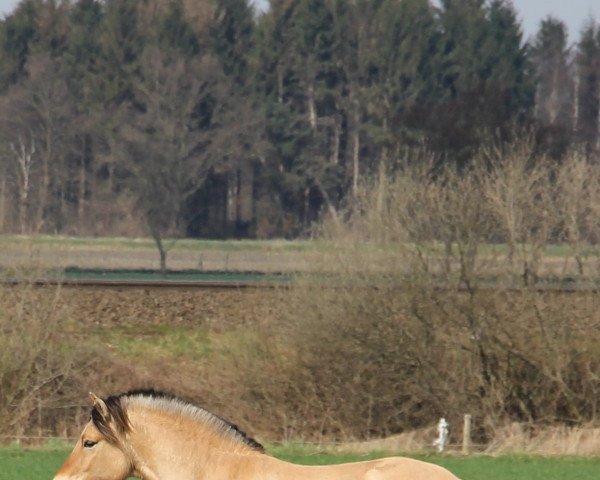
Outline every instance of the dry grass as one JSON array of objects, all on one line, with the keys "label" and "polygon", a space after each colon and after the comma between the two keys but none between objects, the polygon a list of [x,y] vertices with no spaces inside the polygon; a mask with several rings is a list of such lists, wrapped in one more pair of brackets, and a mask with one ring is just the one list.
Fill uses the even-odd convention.
[{"label": "dry grass", "polygon": [[[502,427],[498,428],[490,442],[484,445],[471,445],[470,453],[484,453],[488,455],[514,455],[573,456],[577,457],[594,456],[600,456],[600,428],[592,424],[575,427],[559,426],[534,426],[518,423],[512,423]],[[332,446],[333,450],[343,452],[356,452],[363,453],[376,451],[381,452],[403,452],[420,453],[433,451],[432,441],[437,437],[436,429],[434,425],[430,427],[411,431],[381,439],[340,443]],[[448,453],[462,453],[462,445],[458,443],[452,443],[444,450]]]},{"label": "dry grass", "polygon": [[498,430],[492,442],[486,446],[486,452],[496,454],[509,454],[516,453],[525,454],[584,456],[600,456],[600,427],[593,424],[574,427],[569,427],[564,425],[540,427],[532,427],[525,424],[518,424],[514,423]]}]

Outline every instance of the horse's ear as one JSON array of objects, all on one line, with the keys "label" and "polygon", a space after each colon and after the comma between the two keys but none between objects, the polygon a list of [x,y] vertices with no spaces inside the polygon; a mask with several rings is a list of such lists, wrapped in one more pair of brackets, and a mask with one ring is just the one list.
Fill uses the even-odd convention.
[{"label": "horse's ear", "polygon": [[110,414],[105,402],[99,397],[94,394],[95,393],[90,392],[89,395],[91,400],[94,407],[97,408],[103,417],[108,419],[110,416]]}]

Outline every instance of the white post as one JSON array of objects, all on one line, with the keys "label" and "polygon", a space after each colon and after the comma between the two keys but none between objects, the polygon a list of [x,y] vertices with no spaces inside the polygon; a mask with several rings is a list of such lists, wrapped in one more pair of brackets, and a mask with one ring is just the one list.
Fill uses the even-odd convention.
[{"label": "white post", "polygon": [[449,423],[444,419],[446,418],[441,418],[438,423],[437,430],[438,434],[438,438],[432,444],[437,447],[438,452],[443,452],[447,441]]}]

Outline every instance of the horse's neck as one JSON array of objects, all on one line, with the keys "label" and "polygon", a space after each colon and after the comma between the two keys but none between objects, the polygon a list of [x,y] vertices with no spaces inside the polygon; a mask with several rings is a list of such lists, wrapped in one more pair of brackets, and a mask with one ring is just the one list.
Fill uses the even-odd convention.
[{"label": "horse's neck", "polygon": [[252,462],[251,458],[261,454],[252,452],[244,445],[236,445],[234,441],[211,431],[208,427],[195,424],[190,425],[184,420],[175,418],[167,413],[140,410],[131,415],[133,429],[129,437],[132,458],[138,475],[144,479],[177,480],[185,478],[198,480],[224,478],[235,478],[235,475],[230,475],[229,470],[242,470],[244,465],[248,468]]}]

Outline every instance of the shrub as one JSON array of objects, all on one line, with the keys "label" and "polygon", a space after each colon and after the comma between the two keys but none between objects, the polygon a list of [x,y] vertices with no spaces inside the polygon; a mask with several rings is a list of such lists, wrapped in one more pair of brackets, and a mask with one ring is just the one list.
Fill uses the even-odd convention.
[{"label": "shrub", "polygon": [[97,353],[75,341],[69,334],[66,307],[60,302],[61,288],[37,288],[32,281],[25,280],[17,285],[0,285],[0,375],[0,434],[17,440],[30,436],[40,437],[56,433],[65,414],[72,417],[77,408],[67,411],[64,405],[78,405],[81,400],[81,381],[98,359]]},{"label": "shrub", "polygon": [[[596,375],[600,365],[599,304],[593,291],[562,292],[539,288],[566,280],[573,286],[583,286],[594,280],[596,257],[588,246],[598,234],[598,173],[575,152],[564,164],[555,166],[534,157],[531,149],[524,145],[507,152],[483,152],[475,164],[462,171],[435,169],[430,161],[403,165],[392,178],[365,187],[343,216],[345,223],[323,224],[322,232],[334,246],[317,261],[322,277],[300,278],[286,295],[285,307],[266,335],[272,347],[240,370],[240,384],[249,392],[258,392],[285,430],[309,437],[356,438],[383,436],[435,423],[442,415],[458,426],[464,413],[473,414],[476,441],[488,442],[499,429],[512,422],[577,425],[597,419],[600,388]],[[546,254],[552,241],[567,241],[562,259]]]}]

